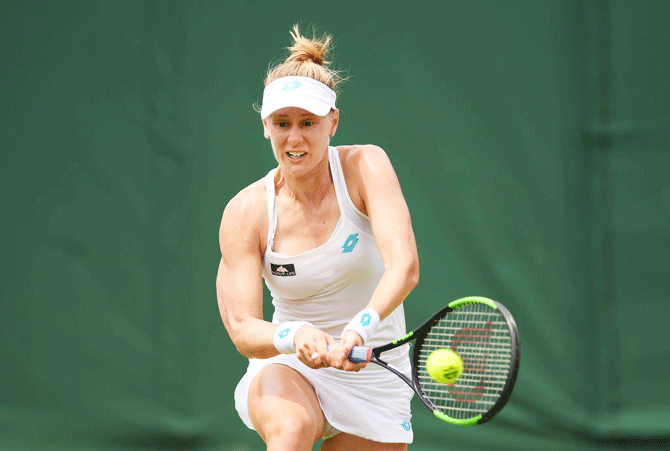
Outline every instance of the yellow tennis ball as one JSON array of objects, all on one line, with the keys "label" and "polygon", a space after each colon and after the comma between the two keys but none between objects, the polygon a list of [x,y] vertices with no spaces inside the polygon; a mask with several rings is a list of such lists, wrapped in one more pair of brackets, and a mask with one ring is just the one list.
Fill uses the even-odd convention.
[{"label": "yellow tennis ball", "polygon": [[434,380],[441,383],[450,384],[454,382],[459,378],[463,371],[463,362],[459,355],[450,349],[439,349],[432,352],[427,359],[426,366],[427,371]]}]

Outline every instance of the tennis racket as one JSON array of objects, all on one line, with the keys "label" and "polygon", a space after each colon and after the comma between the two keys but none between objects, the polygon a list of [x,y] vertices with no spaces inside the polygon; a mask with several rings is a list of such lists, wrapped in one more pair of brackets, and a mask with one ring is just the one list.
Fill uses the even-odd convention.
[{"label": "tennis racket", "polygon": [[[493,418],[507,403],[514,387],[519,367],[519,334],[513,317],[501,303],[487,298],[473,296],[455,300],[437,312],[421,326],[400,339],[379,347],[355,347],[348,358],[353,362],[372,362],[393,372],[410,386],[422,402],[437,417],[446,422],[457,425],[470,425],[481,424]],[[450,349],[458,354],[463,362],[463,373],[452,383],[447,384],[438,382],[431,377],[426,368],[427,361],[431,353],[440,349]],[[398,347],[414,340],[411,377],[403,374],[383,361],[380,355],[384,352]]]}]

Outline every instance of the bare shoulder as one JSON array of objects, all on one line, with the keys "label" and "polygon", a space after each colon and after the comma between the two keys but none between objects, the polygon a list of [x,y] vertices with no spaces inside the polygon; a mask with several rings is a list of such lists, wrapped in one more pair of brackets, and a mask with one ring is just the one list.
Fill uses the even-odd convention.
[{"label": "bare shoulder", "polygon": [[370,192],[381,185],[387,185],[389,181],[397,183],[395,172],[387,154],[381,147],[374,145],[353,145],[349,146],[339,146],[338,149],[347,186],[350,197],[355,206],[364,214],[368,214],[367,201]]},{"label": "bare shoulder", "polygon": [[385,166],[391,163],[386,152],[381,147],[374,145],[368,144],[366,145],[358,145],[342,146],[338,147],[342,164],[345,169],[352,169],[356,168],[366,170],[373,170],[380,165]]},{"label": "bare shoulder", "polygon": [[267,214],[267,193],[264,181],[262,179],[244,188],[229,201],[224,210],[219,231],[219,236],[222,248],[236,242],[254,248],[264,249],[262,241],[264,236],[260,231],[267,230],[268,221]]},{"label": "bare shoulder", "polygon": [[238,214],[248,214],[259,213],[256,211],[266,206],[266,190],[264,180],[261,179],[244,188],[231,199],[226,206],[224,213],[228,212]]},{"label": "bare shoulder", "polygon": [[350,146],[342,146],[338,148],[345,177],[348,185],[352,183],[356,185],[373,181],[376,177],[394,176],[395,172],[387,154],[381,147],[374,145],[354,145]]}]

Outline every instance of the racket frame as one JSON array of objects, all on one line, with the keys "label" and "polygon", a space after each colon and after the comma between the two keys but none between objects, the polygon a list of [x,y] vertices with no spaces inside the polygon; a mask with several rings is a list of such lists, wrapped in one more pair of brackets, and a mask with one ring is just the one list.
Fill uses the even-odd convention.
[{"label": "racket frame", "polygon": [[[451,302],[437,312],[423,324],[416,329],[402,337],[388,344],[373,348],[367,348],[365,358],[355,359],[359,361],[365,361],[374,363],[388,369],[399,377],[414,391],[425,406],[438,418],[451,424],[465,426],[481,424],[490,420],[504,407],[511,395],[517,378],[520,360],[518,330],[514,319],[509,311],[499,302],[480,296],[468,296]],[[451,312],[470,303],[482,303],[498,311],[504,319],[510,333],[510,339],[512,359],[508,376],[502,390],[501,395],[487,412],[470,418],[461,419],[453,418],[445,414],[428,399],[419,382],[419,367],[418,363],[423,341],[433,326]],[[412,359],[412,371],[411,378],[386,363],[381,357],[382,353],[400,346],[416,340],[413,350]]]}]

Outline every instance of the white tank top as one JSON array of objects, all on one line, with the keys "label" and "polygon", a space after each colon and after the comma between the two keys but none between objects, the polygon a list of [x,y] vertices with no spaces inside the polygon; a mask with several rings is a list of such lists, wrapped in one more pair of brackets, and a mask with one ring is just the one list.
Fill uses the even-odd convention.
[{"label": "white tank top", "polygon": [[[267,244],[263,260],[263,277],[273,299],[274,311],[273,322],[278,324],[285,321],[305,320],[339,340],[341,332],[350,319],[367,305],[384,272],[384,264],[374,239],[368,217],[358,210],[350,199],[341,165],[338,149],[329,146],[329,163],[340,212],[339,220],[334,231],[326,243],[316,248],[294,256],[288,256],[272,251],[277,221],[274,180],[276,169],[271,170],[265,178],[268,199],[269,225]],[[366,345],[375,346],[394,340],[405,335],[405,317],[402,305],[381,322],[380,327]]]}]

